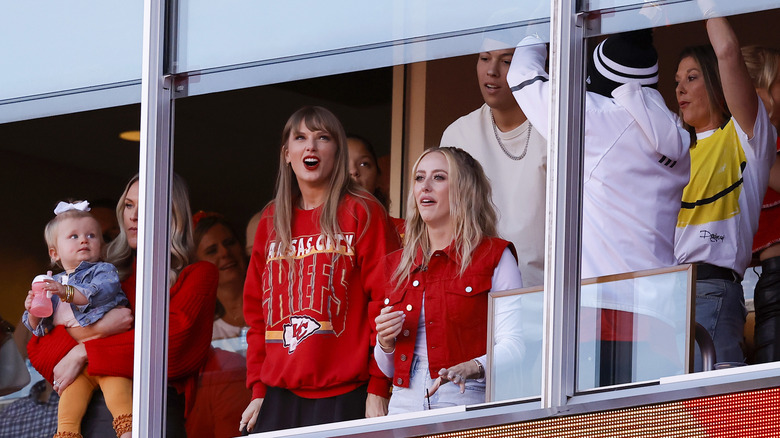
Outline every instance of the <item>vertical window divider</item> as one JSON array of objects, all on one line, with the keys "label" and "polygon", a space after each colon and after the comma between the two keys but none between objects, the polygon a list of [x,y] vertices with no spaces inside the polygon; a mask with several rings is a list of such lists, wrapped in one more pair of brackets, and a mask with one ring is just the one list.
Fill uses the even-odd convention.
[{"label": "vertical window divider", "polygon": [[139,278],[136,288],[134,371],[133,392],[133,437],[161,438],[165,435],[167,372],[167,359],[169,288],[168,271],[170,263],[170,197],[172,174],[172,77],[165,75],[166,21],[166,0],[144,0],[142,89],[141,104],[141,133],[139,165],[139,228],[137,256],[137,270]]},{"label": "vertical window divider", "polygon": [[547,205],[545,277],[544,281],[545,301],[541,407],[547,409],[564,406],[575,391],[576,338],[580,280],[582,204],[582,159],[584,99],[584,35],[583,28],[584,16],[577,14],[576,0],[551,0],[550,73],[551,97],[548,154]]}]

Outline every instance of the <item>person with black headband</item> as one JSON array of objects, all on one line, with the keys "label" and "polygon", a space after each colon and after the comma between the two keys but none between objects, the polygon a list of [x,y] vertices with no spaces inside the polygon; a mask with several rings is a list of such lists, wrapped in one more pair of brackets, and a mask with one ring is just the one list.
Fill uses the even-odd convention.
[{"label": "person with black headband", "polygon": [[[651,29],[612,35],[597,45],[590,59],[586,84],[583,186],[582,277],[587,278],[677,265],[674,253],[674,233],[683,190],[689,179],[690,158],[688,135],[678,127],[675,115],[667,108],[661,94],[655,89],[658,79],[658,58],[652,43]],[[669,330],[661,311],[665,290],[650,290],[628,297],[618,290],[591,296],[582,293],[582,307],[605,309],[593,317],[601,319],[601,326],[616,329],[601,333],[601,356],[616,358],[602,362],[601,374],[596,384],[600,386],[631,381],[631,371],[620,354],[637,336],[631,326],[636,314],[644,315],[662,330]],[[546,136],[549,132],[548,110],[550,103],[550,87],[545,69],[546,47],[535,35],[522,40],[516,49],[508,75],[508,82],[518,103],[532,123]],[[630,325],[626,328],[620,325],[624,321]]]}]

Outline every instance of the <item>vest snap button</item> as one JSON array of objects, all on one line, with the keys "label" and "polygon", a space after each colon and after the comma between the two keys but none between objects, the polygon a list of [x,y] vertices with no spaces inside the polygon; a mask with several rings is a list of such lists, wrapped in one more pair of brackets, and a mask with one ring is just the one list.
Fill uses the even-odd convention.
[{"label": "vest snap button", "polygon": [[410,333],[409,330],[404,330],[403,332],[403,336],[408,337]]},{"label": "vest snap button", "polygon": [[384,305],[388,305],[390,301],[389,298],[385,298],[384,301]]},{"label": "vest snap button", "polygon": [[398,386],[402,385],[403,383],[403,379],[398,377],[396,381]]},{"label": "vest snap button", "polygon": [[419,286],[419,282],[418,280],[414,280],[413,282],[413,286],[415,287]]},{"label": "vest snap button", "polygon": [[411,304],[409,304],[406,306],[406,310],[408,311],[412,311],[413,308]]},{"label": "vest snap button", "polygon": [[473,290],[471,286],[467,286],[465,289],[466,292],[469,293],[473,291],[471,290]]},{"label": "vest snap button", "polygon": [[400,357],[401,361],[405,361],[407,360],[407,356],[404,354],[403,353]]}]

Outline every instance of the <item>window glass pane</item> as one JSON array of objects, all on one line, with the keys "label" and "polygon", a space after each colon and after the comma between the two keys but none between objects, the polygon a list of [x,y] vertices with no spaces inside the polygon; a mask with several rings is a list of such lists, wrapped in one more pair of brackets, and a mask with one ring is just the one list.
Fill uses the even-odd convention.
[{"label": "window glass pane", "polygon": [[[351,70],[400,64],[478,51],[479,35],[484,31],[525,23],[546,22],[549,16],[549,3],[526,0],[520,2],[504,0],[492,3],[488,9],[481,4],[467,1],[427,1],[364,2],[355,0],[335,2],[321,2],[306,0],[273,3],[242,0],[232,1],[227,4],[200,0],[190,0],[179,3],[178,27],[179,37],[175,70],[180,72],[207,69],[254,62],[275,63],[310,57],[321,59],[323,55],[342,55],[349,52],[366,51],[360,57],[352,60]],[[441,44],[440,39],[459,37],[472,41],[463,45]]]},{"label": "window glass pane", "polygon": [[519,24],[498,26],[492,30],[460,34],[441,38],[425,39],[414,39],[403,46],[399,45],[375,46],[361,47],[354,50],[310,56],[286,58],[253,63],[232,69],[216,69],[200,71],[181,83],[179,94],[186,96],[264,85],[314,77],[331,75],[387,66],[411,63],[466,54],[475,54],[481,51],[486,40],[501,41],[507,48],[512,47],[528,33],[538,34],[546,42],[549,34],[549,21],[545,19]]},{"label": "window glass pane", "polygon": [[595,0],[588,3],[587,11],[601,11],[596,21],[587,27],[588,35],[611,34],[636,29],[667,26],[673,24],[683,23],[702,19],[706,14],[714,13],[718,16],[728,16],[770,10],[778,6],[775,0],[748,0],[741,2],[734,2],[726,0],[714,0],[705,2],[688,0],[663,4],[640,2],[633,0]]},{"label": "window glass pane", "polygon": [[[701,18],[701,11],[686,16],[675,14],[676,4],[667,4],[654,11],[662,14],[664,23],[674,23],[676,19],[679,24],[656,27],[652,29],[653,43],[658,54],[658,89],[670,111],[674,113],[678,111],[675,78],[679,55],[684,48],[708,43],[705,23],[701,21],[683,22]],[[633,368],[623,376],[612,374],[600,382],[601,376],[600,358],[610,353],[618,362],[621,352],[617,350],[610,351],[598,349],[602,346],[595,342],[579,346],[583,349],[579,353],[578,390],[609,384],[641,380],[641,369]],[[769,9],[762,12],[729,16],[728,18],[742,46],[751,45],[776,46],[776,38],[772,30],[780,16],[780,9]],[[596,214],[585,212],[584,224],[591,223],[590,229],[583,232],[583,253],[590,253],[589,263],[583,260],[583,270],[597,262],[602,263],[608,260],[626,261],[640,253],[639,243],[644,237],[629,239],[634,247],[630,254],[619,251],[602,251],[601,253],[587,250],[589,244],[598,246],[602,242],[620,242],[619,238],[612,238],[616,231],[605,233],[606,239],[598,238],[594,239],[594,229],[602,230],[615,228],[612,227],[593,227],[592,223],[597,223],[597,216],[603,213],[605,218],[613,219],[618,216],[619,209],[605,210],[597,205],[591,208]],[[634,328],[642,325],[642,320],[634,315],[614,313],[605,316],[603,311],[583,311],[580,330],[595,330],[595,334],[604,329],[607,323],[624,324]],[[744,276],[743,289],[748,311],[747,322],[744,327],[745,343],[741,345],[748,364],[755,363],[752,357],[752,352],[754,347],[752,319],[753,303],[753,288],[758,278],[749,267]],[[613,31],[631,30],[648,26],[648,21],[638,24],[615,20],[615,15],[611,13],[600,16],[600,29],[598,21],[591,23],[590,28],[612,35]],[[646,10],[623,10],[615,14],[647,20]],[[597,180],[591,176],[585,186],[586,200],[588,195],[589,186],[591,191],[590,196],[599,193],[591,182]],[[604,38],[592,38],[588,43],[588,60],[595,46]],[[611,169],[605,173],[615,181],[619,179],[618,170]],[[635,345],[631,346],[625,353],[630,358],[636,359]],[[608,273],[623,272],[620,270],[613,270],[602,274],[591,270],[590,276],[602,275]],[[625,303],[626,307],[612,310],[629,310],[635,303]],[[591,175],[586,154],[586,175]],[[620,186],[620,190],[625,191],[628,180]],[[658,211],[670,202],[659,203]],[[630,219],[619,222],[626,225],[635,219]],[[631,208],[627,208],[628,215],[635,213]],[[636,199],[653,199],[647,196],[641,196]],[[637,190],[631,190],[632,196],[637,196]],[[625,339],[610,339],[610,341],[625,341]],[[610,369],[605,369],[604,374],[610,374]],[[652,243],[656,245],[659,239],[655,238]],[[587,103],[592,103],[597,99],[590,99]],[[696,6],[691,2],[683,2],[689,5]],[[591,291],[591,300],[596,292]],[[584,371],[586,366],[590,367],[588,371]],[[743,332],[737,327],[736,332]],[[647,207],[639,210],[646,211]],[[669,232],[662,235],[669,236]],[[644,215],[639,217],[650,218]]]},{"label": "window glass pane", "polygon": [[578,344],[577,389],[581,391],[597,387],[646,381],[685,373],[690,351],[688,347],[692,332],[689,279],[690,270],[684,267],[660,274],[631,274],[606,277],[582,286]]},{"label": "window glass pane", "polygon": [[495,340],[489,347],[488,379],[489,401],[499,401],[520,398],[537,397],[541,396],[542,353],[544,302],[544,292],[540,290],[522,290],[515,292],[502,292],[492,297],[491,331],[495,334],[497,326],[502,319],[513,324],[506,336],[519,338],[522,360],[506,360],[512,356]]},{"label": "window glass pane", "polygon": [[0,6],[0,57],[3,61],[0,70],[0,102],[35,95],[68,91],[138,80],[141,76],[142,28],[142,2],[107,2],[83,0],[66,2],[19,2],[11,0],[1,0]]},{"label": "window glass pane", "polygon": [[[218,304],[216,313],[207,316],[207,324],[213,324],[212,345],[206,356],[206,362],[197,379],[198,389],[192,412],[187,416],[186,427],[189,436],[231,436],[236,434],[238,423],[251,398],[251,391],[246,388],[247,370],[247,326],[244,319],[243,290],[249,258],[244,252],[247,246],[251,249],[258,223],[251,220],[274,197],[282,131],[289,116],[304,105],[322,105],[336,114],[348,134],[357,134],[372,143],[377,158],[379,191],[386,195],[390,171],[390,145],[392,70],[387,68],[205,95],[176,100],[174,168],[187,182],[194,214],[195,260],[213,262],[219,269]],[[169,358],[187,359],[178,354],[181,338],[174,338],[174,323],[172,319],[169,343]],[[330,336],[324,328],[322,334],[316,334],[304,342],[304,347]],[[299,312],[314,315],[319,314],[312,310]],[[321,363],[330,366],[332,357]],[[353,84],[372,84],[355,88]],[[196,342],[191,336],[187,342]]]},{"label": "window glass pane", "polygon": [[[91,212],[99,221],[104,241],[108,241],[117,234],[115,207],[127,180],[138,171],[138,141],[121,140],[120,132],[138,129],[140,105],[132,105],[96,111],[91,111],[10,123],[0,124],[0,154],[3,158],[3,171],[0,175],[0,196],[10,201],[0,222],[0,269],[5,285],[0,294],[0,312],[3,318],[17,325],[16,335],[23,345],[35,336],[20,322],[24,308],[24,301],[33,278],[50,270],[56,275],[63,269],[52,266],[47,246],[43,238],[44,226],[55,216],[53,210],[59,201],[84,199],[90,202]],[[50,370],[66,352],[52,347],[61,343],[68,334],[63,331],[42,336],[36,350],[41,361],[31,363],[41,367],[41,373],[31,371],[31,385],[0,400],[0,436],[52,436],[56,430],[59,398],[40,374],[51,380]],[[123,351],[130,354],[128,361],[105,355],[113,360],[111,365],[132,370],[132,345]],[[108,431],[97,436],[112,436],[110,413],[106,410]],[[30,349],[21,349],[25,357]],[[90,408],[87,415],[95,415]]]}]

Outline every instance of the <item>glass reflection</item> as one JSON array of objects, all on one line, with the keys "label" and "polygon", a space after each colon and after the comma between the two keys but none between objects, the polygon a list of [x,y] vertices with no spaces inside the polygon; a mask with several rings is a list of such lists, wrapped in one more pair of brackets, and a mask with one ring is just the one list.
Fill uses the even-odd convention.
[{"label": "glass reflection", "polygon": [[689,277],[691,269],[687,266],[670,268],[661,273],[657,270],[617,275],[584,281],[581,291],[580,321],[578,335],[578,354],[577,389],[581,391],[609,385],[642,382],[685,373],[689,365],[692,327],[690,305],[693,287]]},{"label": "glass reflection", "polygon": [[516,324],[515,328],[525,348],[525,352],[521,361],[502,361],[500,353],[490,341],[491,348],[488,353],[488,395],[487,400],[492,402],[514,399],[539,397],[541,393],[543,318],[544,293],[540,287],[495,293],[491,293],[491,309],[490,313],[491,335],[495,328],[495,323],[501,314],[512,312]]}]

